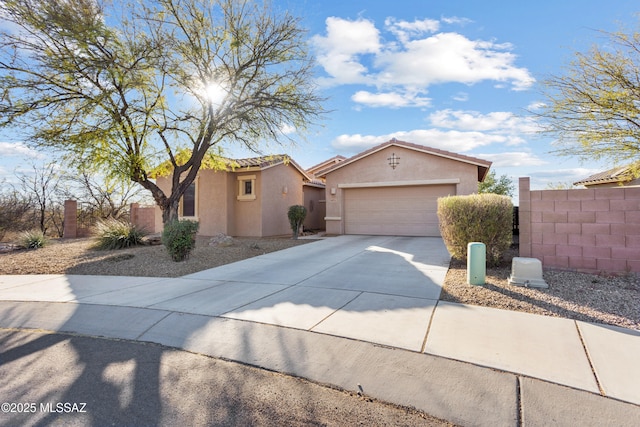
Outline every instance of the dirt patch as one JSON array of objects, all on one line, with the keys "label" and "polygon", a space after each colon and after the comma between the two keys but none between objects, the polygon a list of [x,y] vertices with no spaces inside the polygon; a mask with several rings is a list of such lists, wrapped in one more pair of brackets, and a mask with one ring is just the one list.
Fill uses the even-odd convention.
[{"label": "dirt patch", "polygon": [[187,260],[182,262],[173,262],[163,245],[141,246],[120,250],[97,250],[92,247],[95,242],[91,239],[80,239],[52,240],[48,246],[37,250],[25,250],[13,251],[0,254],[0,274],[70,274],[93,275],[112,275],[158,277],[178,277],[271,252],[307,243],[313,240],[293,240],[289,238],[235,238],[230,246],[209,246],[211,238],[198,236],[195,249]]},{"label": "dirt patch", "polygon": [[618,276],[603,276],[573,272],[544,270],[543,277],[549,285],[548,289],[529,288],[509,285],[507,280],[511,272],[511,258],[517,255],[516,249],[512,249],[501,266],[494,268],[487,268],[486,283],[483,287],[468,285],[466,281],[466,264],[458,260],[452,260],[446,277],[441,300],[538,314],[613,325],[640,330],[640,280],[636,275]]}]

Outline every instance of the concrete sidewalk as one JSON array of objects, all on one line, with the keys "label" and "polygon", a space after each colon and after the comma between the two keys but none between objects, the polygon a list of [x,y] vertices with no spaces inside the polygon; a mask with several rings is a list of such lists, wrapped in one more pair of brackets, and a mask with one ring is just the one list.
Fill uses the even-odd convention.
[{"label": "concrete sidewalk", "polygon": [[270,369],[364,393],[389,402],[416,407],[432,415],[463,425],[603,425],[635,425],[640,417],[640,332],[557,318],[437,301],[450,259],[441,239],[361,236],[339,236],[175,279],[99,276],[0,276],[0,328],[31,328],[154,342]]}]

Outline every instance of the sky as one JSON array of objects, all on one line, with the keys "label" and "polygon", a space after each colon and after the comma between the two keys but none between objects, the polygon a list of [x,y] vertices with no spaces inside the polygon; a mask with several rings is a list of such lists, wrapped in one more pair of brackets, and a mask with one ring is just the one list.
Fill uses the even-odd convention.
[{"label": "sky", "polygon": [[[279,147],[275,151],[285,152],[306,169],[338,154],[349,157],[392,138],[490,160],[497,175],[507,175],[516,183],[520,176],[530,176],[533,189],[543,189],[550,185],[569,184],[612,166],[605,163],[580,163],[576,158],[555,157],[553,141],[538,134],[536,120],[528,113],[543,101],[539,85],[549,74],[561,74],[576,51],[587,51],[592,44],[606,42],[598,30],[615,31],[624,26],[629,29],[638,28],[640,5],[636,0],[541,0],[534,2],[483,0],[404,0],[382,1],[318,0],[273,0],[276,6],[302,17],[302,25],[308,29],[309,47],[317,62],[317,83],[321,96],[326,97],[325,108],[330,111],[320,125],[303,136],[289,135],[300,142],[294,147]],[[9,179],[25,160],[46,161],[47,153],[35,152],[5,132],[0,135],[0,178]],[[227,155],[238,158],[253,156],[236,147],[226,145]]]}]

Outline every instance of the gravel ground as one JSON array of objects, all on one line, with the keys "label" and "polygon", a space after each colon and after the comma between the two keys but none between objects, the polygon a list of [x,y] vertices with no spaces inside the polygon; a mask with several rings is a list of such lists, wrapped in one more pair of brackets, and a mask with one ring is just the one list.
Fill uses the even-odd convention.
[{"label": "gravel ground", "polygon": [[640,278],[636,276],[605,276],[563,271],[544,270],[543,277],[549,286],[548,290],[508,285],[507,280],[511,272],[511,258],[517,254],[513,249],[501,267],[487,268],[486,281],[485,286],[471,286],[466,283],[466,264],[458,260],[452,260],[446,277],[441,300],[538,314],[613,325],[633,329],[640,330]]},{"label": "gravel ground", "polygon": [[173,262],[163,245],[135,247],[121,250],[96,250],[92,248],[94,243],[92,239],[52,240],[49,245],[37,250],[23,250],[0,253],[0,274],[63,274],[136,276],[153,277],[178,277],[248,258],[310,242],[310,240],[293,240],[289,238],[235,238],[232,245],[225,247],[208,245],[212,238],[198,237],[195,249],[187,260],[182,262]]},{"label": "gravel ground", "polygon": [[[501,267],[487,269],[486,284],[482,286],[471,286],[466,283],[466,263],[453,259],[446,277],[441,300],[553,316],[613,325],[640,330],[640,278],[636,276],[625,276],[611,277],[560,271],[544,271],[544,277],[550,289],[536,289],[508,285],[507,280],[510,273],[511,258],[518,253],[513,248]],[[310,242],[310,240],[293,240],[288,237],[254,239],[237,237],[229,247],[209,246],[211,238],[199,237],[196,246],[189,259],[183,262],[173,262],[163,246],[146,246],[114,251],[101,251],[92,249],[92,239],[54,240],[46,247],[39,250],[0,252],[0,274],[65,274],[120,275],[156,277],[177,277],[263,254]]]}]

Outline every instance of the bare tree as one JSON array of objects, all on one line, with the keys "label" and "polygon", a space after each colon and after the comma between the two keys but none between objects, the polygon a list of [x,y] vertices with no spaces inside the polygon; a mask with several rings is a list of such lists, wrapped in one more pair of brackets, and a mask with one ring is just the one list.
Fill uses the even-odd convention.
[{"label": "bare tree", "polygon": [[61,192],[66,199],[72,198],[78,200],[82,205],[87,206],[94,216],[100,219],[105,219],[109,218],[122,219],[128,214],[128,206],[143,199],[142,193],[144,189],[138,184],[132,181],[124,181],[91,172],[84,167],[70,173],[65,174],[62,178],[63,186]]},{"label": "bare tree", "polygon": [[33,211],[38,227],[42,233],[46,235],[49,227],[49,220],[56,212],[55,205],[60,203],[56,196],[58,191],[60,181],[60,177],[55,163],[50,163],[40,167],[36,165],[32,165],[32,172],[19,174],[17,176],[21,184],[22,193],[32,201]]},{"label": "bare tree", "polygon": [[3,181],[2,186],[5,190],[0,193],[0,241],[4,238],[7,232],[16,231],[22,231],[27,228],[27,223],[26,218],[32,207],[32,200],[28,197],[20,193],[14,188],[8,185]]}]

